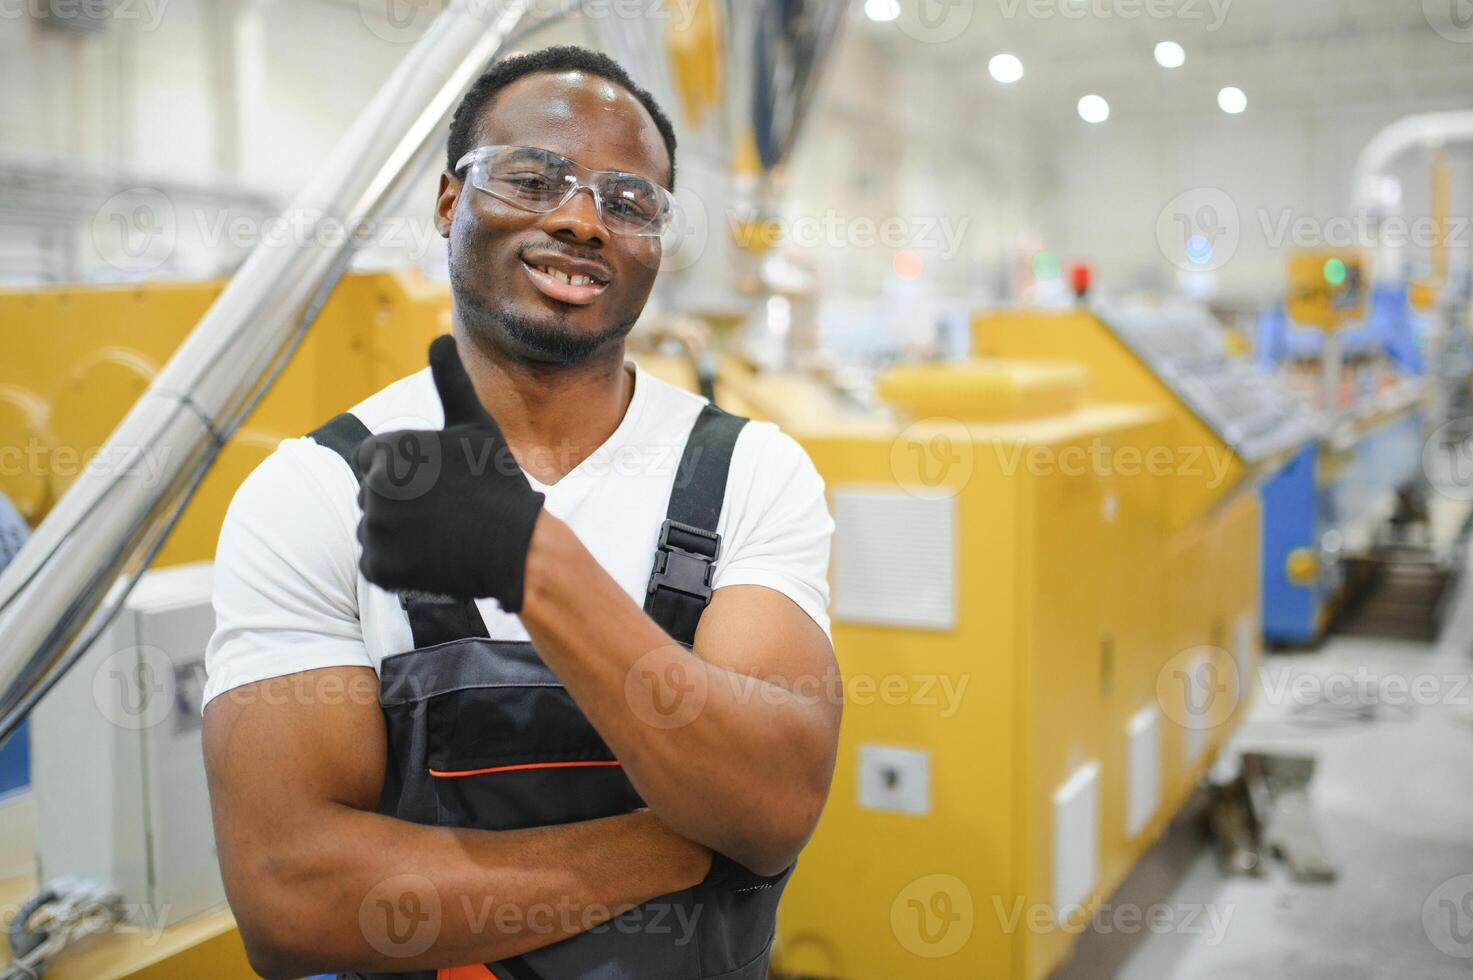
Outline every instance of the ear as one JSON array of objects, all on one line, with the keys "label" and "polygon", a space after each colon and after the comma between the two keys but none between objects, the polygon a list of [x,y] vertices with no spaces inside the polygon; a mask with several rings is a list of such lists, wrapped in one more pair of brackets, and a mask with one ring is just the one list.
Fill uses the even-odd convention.
[{"label": "ear", "polygon": [[448,239],[455,209],[462,186],[461,181],[447,171],[440,174],[439,188],[435,211],[435,226],[442,238]]}]

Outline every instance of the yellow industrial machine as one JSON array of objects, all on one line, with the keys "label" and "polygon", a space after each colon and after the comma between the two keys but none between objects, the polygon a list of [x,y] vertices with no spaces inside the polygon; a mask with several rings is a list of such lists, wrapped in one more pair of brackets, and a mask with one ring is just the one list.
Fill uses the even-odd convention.
[{"label": "yellow industrial machine", "polygon": [[[979,316],[976,348],[1009,359],[892,369],[877,388],[890,410],[861,409],[804,376],[758,375],[734,358],[721,357],[717,396],[729,409],[778,421],[804,444],[827,481],[838,526],[832,575],[835,647],[846,677],[846,710],[833,795],[780,911],[780,966],[785,972],[832,977],[1043,977],[1066,958],[1076,935],[1193,787],[1242,710],[1241,679],[1257,657],[1257,502],[1238,489],[1255,467],[1086,313]],[[0,317],[28,340],[0,368],[0,447],[21,447],[26,464],[0,470],[0,487],[37,521],[220,289],[212,283],[0,293]],[[420,368],[429,337],[448,328],[448,291],[407,273],[347,276],[283,376],[232,442],[166,545],[158,564],[208,559],[233,488],[279,439],[301,433],[392,379]],[[211,976],[248,975],[226,910],[168,931],[164,947],[212,958]],[[181,961],[130,949],[128,938],[107,938],[115,976],[164,977]],[[639,359],[654,374],[695,386],[686,357],[646,353]],[[62,979],[78,975],[63,956],[50,971]],[[206,947],[183,939],[216,936]]]},{"label": "yellow industrial machine", "polygon": [[[0,359],[0,450],[7,456],[0,470],[0,486],[28,521],[36,525],[84,467],[115,463],[97,456],[99,447],[223,288],[223,281],[136,286],[78,286],[53,289],[0,291],[0,323],[5,323],[7,357]],[[284,438],[298,436],[391,381],[422,367],[429,340],[449,327],[449,289],[410,271],[345,276],[281,378],[230,442],[186,510],[155,565],[213,559],[216,536],[228,502],[244,476]]]},{"label": "yellow industrial machine", "polygon": [[786,974],[828,977],[1044,977],[1067,958],[1074,939],[1189,792],[1242,711],[1239,677],[1258,655],[1252,616],[1257,602],[1252,497],[1217,504],[1222,536],[1180,532],[1171,515],[1209,506],[1203,478],[1182,479],[1186,450],[1208,448],[1205,433],[1190,444],[1179,415],[1159,399],[1091,400],[1088,373],[1078,363],[1028,359],[892,369],[877,389],[898,417],[814,418],[794,431],[826,479],[837,524],[832,575],[834,636],[847,696],[834,791],[785,897],[779,924],[781,969]]},{"label": "yellow industrial machine", "polygon": [[[223,281],[139,286],[79,286],[53,289],[0,291],[0,319],[6,339],[0,373],[0,488],[32,524],[37,523],[83,467],[117,465],[98,456],[98,448],[215,298]],[[154,567],[211,559],[226,507],[242,479],[284,438],[300,435],[394,379],[421,368],[430,338],[448,329],[449,290],[410,272],[344,276],[314,327],[274,387],[226,447],[160,552]],[[155,933],[142,929],[97,937],[84,947],[47,963],[47,977],[60,980],[168,980],[178,977],[253,977],[230,911],[224,907]],[[37,887],[33,877],[0,881],[0,901],[14,908]],[[0,960],[9,953],[0,937]]]},{"label": "yellow industrial machine", "polygon": [[1287,313],[1294,322],[1328,331],[1336,330],[1345,323],[1363,319],[1366,307],[1366,291],[1360,254],[1347,250],[1305,249],[1291,253],[1288,263]]}]

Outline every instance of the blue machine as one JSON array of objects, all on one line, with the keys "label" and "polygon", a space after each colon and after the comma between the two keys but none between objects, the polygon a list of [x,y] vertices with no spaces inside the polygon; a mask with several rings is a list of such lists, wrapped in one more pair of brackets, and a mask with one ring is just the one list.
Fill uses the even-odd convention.
[{"label": "blue machine", "polygon": [[[25,787],[29,785],[29,745],[26,725],[22,723],[9,738],[0,743],[0,796]],[[29,530],[24,520],[4,494],[0,492],[0,571],[5,568],[28,536]]]},{"label": "blue machine", "polygon": [[[1347,414],[1352,437],[1347,445],[1344,431],[1322,437],[1303,448],[1261,483],[1262,521],[1262,630],[1268,642],[1292,646],[1312,644],[1320,638],[1344,584],[1344,571],[1335,560],[1348,528],[1364,517],[1388,492],[1416,481],[1421,459],[1422,413],[1408,404],[1396,410]],[[1338,332],[1342,357],[1383,356],[1409,377],[1421,374],[1423,360],[1403,286],[1381,286],[1373,291],[1364,322]],[[1294,326],[1280,305],[1260,316],[1255,359],[1267,369],[1288,361],[1318,359],[1323,333]]]},{"label": "blue machine", "polygon": [[1301,450],[1284,466],[1264,481],[1260,488],[1262,523],[1262,629],[1265,639],[1275,643],[1299,645],[1313,642],[1322,628],[1322,596],[1318,584],[1302,585],[1291,582],[1288,567],[1291,554],[1297,549],[1318,548],[1318,494],[1316,468],[1319,446],[1313,442]]}]

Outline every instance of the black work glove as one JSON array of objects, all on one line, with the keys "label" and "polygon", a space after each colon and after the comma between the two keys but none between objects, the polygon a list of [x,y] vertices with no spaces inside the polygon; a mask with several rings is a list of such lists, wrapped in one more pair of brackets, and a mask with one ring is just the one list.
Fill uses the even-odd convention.
[{"label": "black work glove", "polygon": [[355,460],[363,477],[358,494],[362,515],[357,534],[363,549],[359,567],[370,582],[392,591],[416,591],[460,598],[494,597],[510,613],[521,609],[526,553],[545,496],[532,490],[494,420],[481,403],[461,363],[453,336],[441,335],[431,344],[428,357],[445,416],[443,430],[401,430],[370,437],[359,446]]}]

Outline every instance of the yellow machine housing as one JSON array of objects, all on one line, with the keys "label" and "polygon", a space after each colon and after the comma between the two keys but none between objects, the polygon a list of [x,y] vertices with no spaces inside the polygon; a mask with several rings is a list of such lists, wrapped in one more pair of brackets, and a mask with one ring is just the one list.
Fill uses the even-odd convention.
[{"label": "yellow machine housing", "polygon": [[881,379],[877,391],[900,410],[898,419],[813,418],[793,429],[826,480],[836,520],[832,581],[833,635],[847,693],[837,767],[830,800],[790,885],[779,915],[779,959],[784,973],[825,977],[1041,978],[1063,963],[1095,906],[1115,888],[1190,791],[1242,710],[1237,686],[1193,687],[1204,672],[1227,677],[1257,656],[1255,633],[1239,631],[1240,647],[1229,653],[1226,623],[1251,621],[1256,604],[1256,514],[1249,496],[1223,510],[1220,520],[1238,536],[1235,544],[1171,530],[1172,477],[1144,465],[1151,453],[1178,446],[1179,420],[1159,401],[1087,402],[1088,375],[1078,363],[988,361],[902,368]]},{"label": "yellow machine housing", "polygon": [[[224,282],[133,285],[0,291],[0,323],[4,324],[6,356],[0,363],[0,486],[31,524],[38,523],[85,465],[106,465],[97,450],[217,296]],[[226,446],[156,558],[155,566],[213,559],[218,532],[230,499],[247,474],[284,438],[302,435],[391,381],[423,367],[429,340],[449,329],[449,292],[412,271],[345,276],[281,377]],[[222,908],[168,928],[155,938],[141,931],[96,937],[85,947],[48,962],[47,976],[59,980],[162,980],[187,977],[254,978],[230,910]],[[33,879],[0,881],[0,899],[18,901],[35,890]],[[9,953],[0,937],[0,956]]]},{"label": "yellow machine housing", "polygon": [[[1252,494],[1227,494],[1247,469],[1234,458],[1221,481],[1151,471],[1149,453],[1211,446],[1211,435],[1152,377],[1115,356],[1101,337],[1083,347],[1066,337],[1034,350],[1020,339],[1049,336],[1036,322],[1020,318],[1013,338],[989,333],[994,350],[1012,360],[897,369],[878,384],[894,415],[844,404],[830,389],[802,376],[764,376],[724,357],[716,394],[732,411],[777,421],[802,441],[827,481],[835,516],[834,637],[848,695],[834,792],[780,910],[780,964],[789,972],[836,977],[1042,977],[1066,958],[1086,910],[1113,889],[1187,794],[1242,710],[1237,685],[1199,685],[1201,676],[1243,676],[1255,655],[1257,505]],[[222,283],[0,291],[0,317],[12,339],[0,368],[0,449],[20,452],[18,465],[0,468],[0,485],[32,522],[38,522],[216,296]],[[422,367],[428,340],[448,328],[449,292],[409,272],[346,276],[281,378],[233,439],[163,549],[158,565],[211,558],[227,502],[246,473],[283,438],[301,434],[390,381]],[[185,955],[209,955],[211,976],[249,976],[226,910],[165,936]],[[175,976],[179,957],[146,958],[110,937],[98,943],[119,976]],[[1057,833],[1061,792],[1075,821],[1081,792],[1094,803],[1083,833]],[[656,375],[695,385],[679,358],[645,355],[639,360]],[[912,797],[916,763],[928,771],[922,813]],[[104,974],[74,971],[65,956],[52,967],[58,977]],[[1056,845],[1090,846],[1055,861]],[[207,948],[190,929],[225,940]]]},{"label": "yellow machine housing", "polygon": [[1325,249],[1303,249],[1291,254],[1288,261],[1288,287],[1286,302],[1288,316],[1294,322],[1328,331],[1338,330],[1343,324],[1361,321],[1365,316],[1366,288],[1360,255],[1357,251]]},{"label": "yellow machine housing", "polygon": [[[0,291],[0,322],[5,323],[7,357],[0,361],[0,451],[14,456],[0,470],[0,488],[35,526],[85,466],[107,465],[97,454],[104,441],[219,294],[223,281],[136,286],[77,286],[52,289]],[[159,555],[156,566],[211,559],[226,506],[244,477],[284,438],[300,436],[391,381],[423,367],[429,340],[449,329],[449,292],[411,270],[345,276],[280,378],[226,446]]]}]

